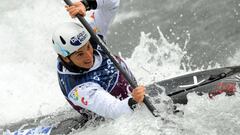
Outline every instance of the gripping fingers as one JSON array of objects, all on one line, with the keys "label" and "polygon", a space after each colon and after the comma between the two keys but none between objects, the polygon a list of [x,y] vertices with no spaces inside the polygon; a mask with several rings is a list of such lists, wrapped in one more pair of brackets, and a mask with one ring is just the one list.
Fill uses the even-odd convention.
[{"label": "gripping fingers", "polygon": [[80,16],[85,16],[86,14],[86,10],[83,4],[82,6],[80,1],[79,3],[75,3],[71,6],[65,6],[66,9],[69,13],[71,17],[74,17],[78,14],[82,15]]},{"label": "gripping fingers", "polygon": [[140,86],[136,88],[135,88],[132,93],[133,98],[136,102],[140,103],[143,102],[144,97],[145,93],[145,87],[144,86]]},{"label": "gripping fingers", "polygon": [[69,12],[71,16],[71,17],[75,17],[79,12],[81,16],[82,15],[79,10],[75,9],[77,10],[74,10],[70,12]]}]

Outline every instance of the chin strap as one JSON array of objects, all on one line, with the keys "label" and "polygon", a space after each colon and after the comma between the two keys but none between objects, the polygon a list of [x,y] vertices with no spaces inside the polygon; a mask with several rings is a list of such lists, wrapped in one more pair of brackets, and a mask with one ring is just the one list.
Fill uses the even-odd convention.
[{"label": "chin strap", "polygon": [[89,70],[89,69],[84,68],[80,67],[79,67],[73,63],[73,62],[69,57],[70,62],[65,62],[62,58],[61,56],[57,56],[59,57],[57,58],[60,63],[68,70],[71,72],[80,73],[82,73]]}]

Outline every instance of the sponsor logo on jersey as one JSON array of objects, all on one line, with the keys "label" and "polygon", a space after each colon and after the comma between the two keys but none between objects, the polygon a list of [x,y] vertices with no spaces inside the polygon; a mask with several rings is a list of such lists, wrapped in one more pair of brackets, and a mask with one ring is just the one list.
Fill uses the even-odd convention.
[{"label": "sponsor logo on jersey", "polygon": [[[84,97],[80,97],[79,93],[77,88],[75,88],[70,94],[70,98],[71,98],[75,101],[79,103],[79,102],[86,106],[88,105],[88,101],[86,101]],[[84,86],[79,86],[80,88]]]},{"label": "sponsor logo on jersey", "polygon": [[70,93],[70,97],[75,101],[79,101],[79,94],[77,89],[75,89]]},{"label": "sponsor logo on jersey", "polygon": [[82,97],[81,100],[82,104],[86,106],[88,105],[88,101],[85,101],[84,97]]}]

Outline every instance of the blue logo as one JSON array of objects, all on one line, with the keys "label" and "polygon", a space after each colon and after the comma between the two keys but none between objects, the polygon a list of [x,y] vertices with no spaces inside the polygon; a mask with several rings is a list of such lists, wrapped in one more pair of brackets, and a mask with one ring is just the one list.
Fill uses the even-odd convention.
[{"label": "blue logo", "polygon": [[51,133],[52,127],[52,126],[48,127],[38,127],[30,129],[20,130],[14,132],[8,135],[36,135],[34,134],[41,135],[49,135]]},{"label": "blue logo", "polygon": [[78,46],[81,45],[84,40],[86,40],[87,36],[87,33],[84,31],[82,31],[82,32],[78,34],[78,35],[71,38],[70,40],[70,44],[74,46]]}]

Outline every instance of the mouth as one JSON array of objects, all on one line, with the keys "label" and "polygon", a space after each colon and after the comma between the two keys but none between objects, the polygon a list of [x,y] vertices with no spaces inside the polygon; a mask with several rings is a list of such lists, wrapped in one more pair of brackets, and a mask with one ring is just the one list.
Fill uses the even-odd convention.
[{"label": "mouth", "polygon": [[92,64],[92,61],[91,60],[89,61],[84,62],[84,64],[88,65]]}]

